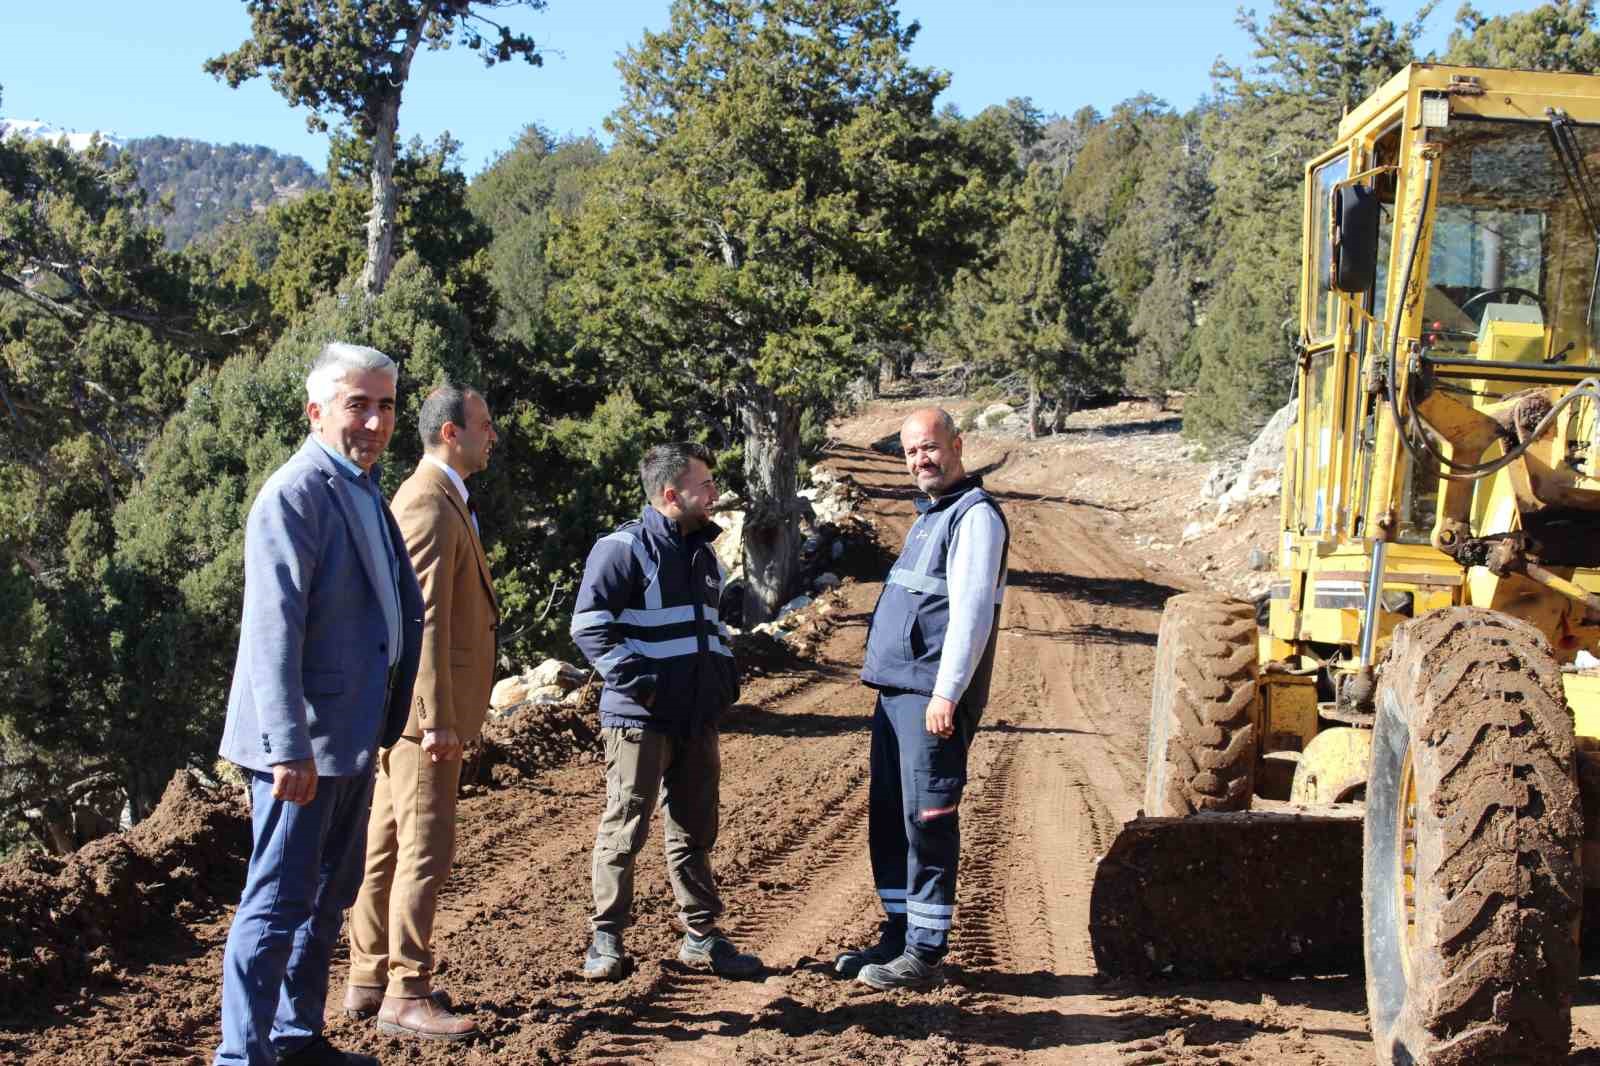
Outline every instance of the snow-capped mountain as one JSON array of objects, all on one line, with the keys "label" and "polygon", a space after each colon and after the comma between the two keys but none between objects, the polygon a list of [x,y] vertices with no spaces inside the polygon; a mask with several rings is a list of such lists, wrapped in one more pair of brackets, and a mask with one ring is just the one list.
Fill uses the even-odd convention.
[{"label": "snow-capped mountain", "polygon": [[[70,147],[76,151],[81,151],[88,147],[94,133],[66,130],[38,119],[19,119],[0,117],[0,138],[17,135],[36,140],[56,141],[65,136]],[[123,141],[113,133],[101,132],[101,140],[116,148],[123,148]]]}]

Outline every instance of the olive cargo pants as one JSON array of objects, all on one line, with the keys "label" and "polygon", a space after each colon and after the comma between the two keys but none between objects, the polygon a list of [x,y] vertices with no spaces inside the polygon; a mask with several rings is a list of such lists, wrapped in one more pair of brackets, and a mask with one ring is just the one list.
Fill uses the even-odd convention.
[{"label": "olive cargo pants", "polygon": [[710,930],[723,909],[711,868],[710,853],[718,835],[720,763],[718,730],[710,729],[688,739],[640,728],[602,728],[605,753],[607,796],[595,843],[592,868],[594,911],[592,930],[620,934],[630,921],[635,859],[648,837],[651,817],[659,796],[663,810],[665,849],[668,872],[683,924],[697,934]]}]

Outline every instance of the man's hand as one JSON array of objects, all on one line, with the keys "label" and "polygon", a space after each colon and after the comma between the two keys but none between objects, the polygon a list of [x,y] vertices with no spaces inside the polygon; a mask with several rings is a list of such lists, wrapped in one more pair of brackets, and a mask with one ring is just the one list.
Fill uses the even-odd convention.
[{"label": "man's hand", "polygon": [[435,763],[460,758],[462,750],[461,740],[453,729],[447,727],[439,729],[427,729],[423,731],[421,746],[423,751],[428,754]]},{"label": "man's hand", "polygon": [[318,777],[314,761],[308,759],[272,765],[273,781],[272,794],[274,798],[287,801],[302,806],[309,804],[316,796]]},{"label": "man's hand", "polygon": [[926,710],[925,723],[927,732],[942,738],[953,736],[956,705],[946,698],[933,695]]}]

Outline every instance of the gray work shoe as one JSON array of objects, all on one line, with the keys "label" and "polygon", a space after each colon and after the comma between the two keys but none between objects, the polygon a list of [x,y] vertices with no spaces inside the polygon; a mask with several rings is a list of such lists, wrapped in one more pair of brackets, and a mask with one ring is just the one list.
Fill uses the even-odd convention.
[{"label": "gray work shoe", "polygon": [[910,990],[929,990],[943,983],[944,973],[942,965],[923,961],[908,950],[886,964],[869,964],[862,967],[857,976],[857,980],[879,990],[905,989]]},{"label": "gray work shoe", "polygon": [[713,932],[703,939],[691,933],[686,935],[678,955],[680,962],[695,968],[709,970],[718,976],[731,977],[750,977],[761,971],[763,963],[756,955],[742,953],[721,933]]},{"label": "gray work shoe", "polygon": [[625,957],[621,937],[617,934],[601,931],[595,931],[583,965],[582,975],[586,980],[615,981],[622,977],[625,965]]},{"label": "gray work shoe", "polygon": [[879,928],[879,938],[876,944],[870,947],[848,949],[836,956],[834,963],[834,973],[849,978],[856,977],[864,965],[881,965],[891,962],[904,951],[905,927],[903,923],[883,922]]}]

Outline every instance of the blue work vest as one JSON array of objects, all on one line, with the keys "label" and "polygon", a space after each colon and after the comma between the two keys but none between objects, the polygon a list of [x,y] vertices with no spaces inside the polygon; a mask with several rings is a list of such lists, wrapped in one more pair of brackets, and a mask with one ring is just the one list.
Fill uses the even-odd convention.
[{"label": "blue work vest", "polygon": [[[950,614],[946,576],[949,551],[957,525],[974,506],[991,506],[1006,524],[997,502],[981,486],[981,478],[966,478],[934,501],[922,496],[916,502],[920,515],[908,533],[904,549],[889,573],[872,616],[861,678],[868,686],[933,695]],[[977,714],[987,701],[998,631],[1006,568],[1004,550],[999,578],[994,591],[994,623],[979,664],[961,701],[970,713]]]}]

